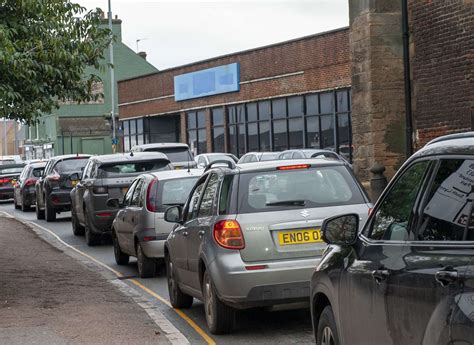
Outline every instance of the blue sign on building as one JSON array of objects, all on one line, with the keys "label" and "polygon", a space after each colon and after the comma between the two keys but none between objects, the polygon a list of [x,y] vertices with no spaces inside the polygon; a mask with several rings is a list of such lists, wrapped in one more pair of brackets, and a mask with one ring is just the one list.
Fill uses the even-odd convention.
[{"label": "blue sign on building", "polygon": [[225,65],[198,71],[180,75],[174,77],[174,88],[175,100],[179,101],[207,96],[224,93],[239,91],[240,87],[240,68],[239,63],[234,63]]}]

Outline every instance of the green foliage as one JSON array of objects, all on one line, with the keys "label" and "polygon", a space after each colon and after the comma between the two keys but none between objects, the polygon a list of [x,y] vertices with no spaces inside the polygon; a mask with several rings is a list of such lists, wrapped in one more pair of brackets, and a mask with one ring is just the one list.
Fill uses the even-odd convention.
[{"label": "green foliage", "polygon": [[85,68],[90,66],[98,70],[102,68],[101,61],[112,36],[109,30],[101,27],[101,9],[86,12],[85,8],[68,0],[0,0],[0,116],[31,123],[42,113],[49,113],[63,101],[87,102],[96,99],[99,95],[92,95],[92,84],[101,80],[97,74],[85,75]]}]

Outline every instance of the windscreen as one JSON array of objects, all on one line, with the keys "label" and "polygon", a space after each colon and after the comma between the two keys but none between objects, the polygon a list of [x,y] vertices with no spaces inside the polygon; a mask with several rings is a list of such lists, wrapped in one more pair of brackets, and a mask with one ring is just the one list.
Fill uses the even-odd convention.
[{"label": "windscreen", "polygon": [[75,172],[79,172],[86,164],[88,160],[88,156],[83,158],[74,158],[60,161],[55,165],[54,170],[60,174],[64,173]]},{"label": "windscreen", "polygon": [[184,204],[191,190],[197,181],[199,177],[185,177],[187,178],[168,180],[162,181],[161,196],[161,205]]},{"label": "windscreen", "polygon": [[211,164],[217,160],[224,160],[234,162],[236,161],[230,156],[226,155],[209,155],[208,158]]},{"label": "windscreen", "polygon": [[239,188],[241,192],[239,198],[240,212],[244,213],[276,211],[290,209],[323,207],[364,203],[365,200],[355,180],[344,166],[323,167],[288,170],[276,170],[241,174]]},{"label": "windscreen", "polygon": [[276,160],[278,157],[279,153],[266,153],[261,155],[260,161],[267,161]]},{"label": "windscreen", "polygon": [[146,151],[160,152],[166,155],[171,162],[180,162],[192,160],[191,156],[187,148],[186,147],[178,148],[174,147],[176,148],[157,148],[147,149]]},{"label": "windscreen", "polygon": [[156,160],[132,162],[123,162],[111,164],[106,164],[99,167],[99,178],[105,178],[118,177],[122,175],[128,175],[141,174],[147,172],[165,170],[170,170],[170,168],[167,160],[161,159]]}]

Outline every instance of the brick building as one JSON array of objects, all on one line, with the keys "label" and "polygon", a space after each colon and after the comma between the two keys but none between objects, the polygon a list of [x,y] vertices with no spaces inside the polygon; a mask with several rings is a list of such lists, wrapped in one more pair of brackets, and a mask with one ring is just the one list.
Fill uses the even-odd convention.
[{"label": "brick building", "polygon": [[[248,151],[280,151],[288,148],[311,147],[338,149],[349,155],[351,146],[350,123],[350,64],[348,27],[322,33],[268,46],[218,57],[119,82],[119,112],[124,138],[124,147],[126,151],[136,144],[152,142],[180,141],[189,143],[195,153],[228,151],[240,155]],[[206,79],[210,72],[220,74],[223,68],[235,68],[237,73],[220,76],[236,82],[234,92],[209,91],[202,88],[213,86],[216,77],[212,74],[211,80]],[[174,89],[184,88],[188,91],[184,96],[177,94]],[[183,78],[191,80],[188,88],[188,84],[176,84]],[[188,95],[194,90],[198,95]]]}]

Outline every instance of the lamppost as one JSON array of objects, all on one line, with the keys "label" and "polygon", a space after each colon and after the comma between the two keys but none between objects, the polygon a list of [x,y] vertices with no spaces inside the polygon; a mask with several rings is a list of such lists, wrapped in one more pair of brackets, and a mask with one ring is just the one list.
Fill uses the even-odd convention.
[{"label": "lamppost", "polygon": [[[117,140],[116,135],[115,109],[115,90],[114,71],[114,67],[113,40],[111,39],[109,46],[110,73],[110,79],[111,101],[111,108],[112,130],[112,142],[113,154],[116,150],[116,144]],[[109,30],[111,31],[111,35],[113,36],[112,29],[112,17],[111,4],[111,0],[108,0],[108,22]]]}]

